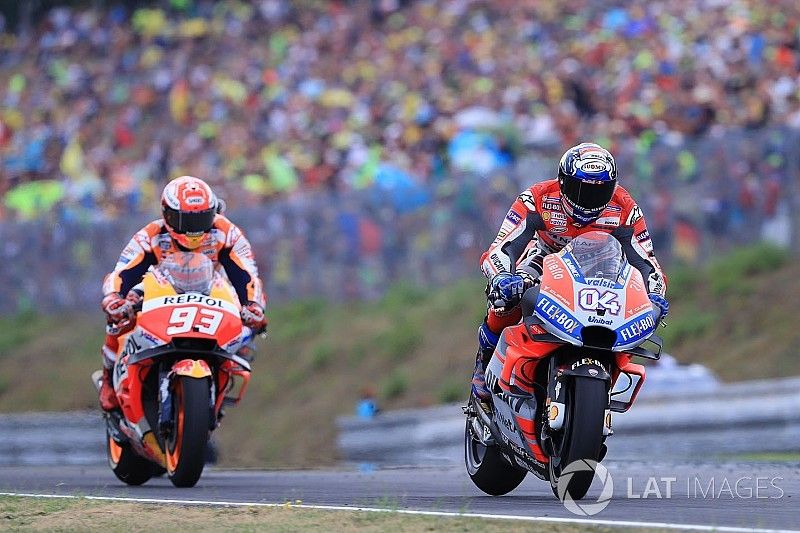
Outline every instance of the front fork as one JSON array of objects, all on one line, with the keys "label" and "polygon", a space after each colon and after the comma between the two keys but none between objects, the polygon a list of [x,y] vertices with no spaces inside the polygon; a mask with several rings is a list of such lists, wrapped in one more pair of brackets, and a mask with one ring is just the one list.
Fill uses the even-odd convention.
[{"label": "front fork", "polygon": [[175,363],[168,369],[162,367],[159,372],[159,400],[158,427],[160,434],[165,440],[171,437],[175,422],[175,415],[176,409],[173,392],[175,379],[179,376],[185,376],[197,379],[210,379],[209,416],[209,429],[212,430],[216,428],[215,406],[216,388],[210,367],[204,360],[183,359]]},{"label": "front fork", "polygon": [[[556,432],[563,429],[566,411],[569,407],[566,403],[566,392],[569,381],[573,376],[580,376],[607,381],[609,393],[613,385],[611,375],[606,368],[606,364],[592,358],[576,358],[565,361],[555,357],[551,357],[549,362],[548,375],[547,396],[542,416],[543,420],[540,439],[544,451],[549,455],[554,454],[551,432]],[[613,434],[611,412],[607,403],[604,416],[603,435],[604,439]]]}]

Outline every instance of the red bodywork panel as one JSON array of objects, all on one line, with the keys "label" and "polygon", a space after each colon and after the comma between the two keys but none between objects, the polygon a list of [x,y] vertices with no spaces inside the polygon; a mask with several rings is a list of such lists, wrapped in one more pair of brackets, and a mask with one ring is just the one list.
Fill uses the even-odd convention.
[{"label": "red bodywork panel", "polygon": [[[524,323],[504,328],[502,335],[507,346],[504,354],[499,349],[494,354],[504,366],[498,384],[502,390],[513,393],[512,386],[530,394],[534,394],[534,381],[538,364],[563,344],[535,341],[530,337]],[[631,362],[631,355],[618,352],[615,356],[615,366],[612,370],[612,388],[621,372],[642,377],[636,385],[628,406],[633,404],[645,378],[645,367]],[[535,458],[542,463],[548,463],[549,457],[539,448],[534,421],[519,416],[515,416],[516,421],[532,451]],[[539,326],[533,325],[534,333],[538,334],[545,333]],[[541,387],[546,387],[546,383],[540,383]]]}]

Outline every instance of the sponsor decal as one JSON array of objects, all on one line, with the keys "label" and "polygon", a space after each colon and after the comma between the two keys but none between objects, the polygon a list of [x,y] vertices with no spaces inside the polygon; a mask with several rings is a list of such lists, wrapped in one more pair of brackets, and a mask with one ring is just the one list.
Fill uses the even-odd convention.
[{"label": "sponsor decal", "polygon": [[141,345],[137,342],[133,335],[129,335],[127,339],[124,350],[121,355],[123,357],[134,354],[142,349]]},{"label": "sponsor decal", "polygon": [[508,234],[507,230],[501,229],[495,239],[492,243],[492,246],[494,246],[501,242]]},{"label": "sponsor decal", "polygon": [[568,313],[559,305],[551,300],[547,297],[540,295],[536,308],[556,326],[563,331],[573,336],[580,325],[581,324]]},{"label": "sponsor decal", "polygon": [[590,365],[594,365],[599,367],[605,370],[605,368],[602,363],[598,360],[590,358],[582,358],[582,359],[575,361],[571,366],[572,371],[580,366]]},{"label": "sponsor decal", "polygon": [[560,249],[562,248],[571,242],[572,238],[571,236],[564,236],[556,234],[566,232],[566,228],[559,228],[555,227],[550,229],[548,233],[552,240],[556,246],[556,249]]},{"label": "sponsor decal", "polygon": [[649,333],[655,326],[655,324],[652,313],[648,312],[644,316],[629,323],[618,331],[618,334],[620,341],[627,343],[637,339]]},{"label": "sponsor decal", "polygon": [[503,416],[502,412],[498,410],[497,413],[497,417],[501,424],[510,432],[515,433],[516,431],[515,427],[512,421]]},{"label": "sponsor decal", "polygon": [[646,229],[634,235],[637,241],[641,243],[642,242],[647,240],[650,239],[649,231]]},{"label": "sponsor decal", "polygon": [[617,284],[610,280],[602,278],[588,278],[584,280],[586,284],[592,286],[596,286],[610,288],[615,288]]},{"label": "sponsor decal", "polygon": [[610,171],[610,166],[607,162],[594,158],[587,160],[580,160],[576,162],[576,167],[581,170],[591,173],[598,173],[606,171]]},{"label": "sponsor decal", "polygon": [[622,211],[621,207],[620,207],[616,205],[608,205],[605,210],[617,212],[621,212]]},{"label": "sponsor decal", "polygon": [[546,260],[544,264],[548,271],[554,279],[558,280],[563,279],[565,273],[562,267],[561,268],[561,263],[554,259],[552,260]]},{"label": "sponsor decal", "polygon": [[551,215],[550,211],[544,211],[541,216],[544,221],[548,221],[549,220]]},{"label": "sponsor decal", "polygon": [[532,211],[536,211],[536,207],[534,197],[530,191],[524,191],[517,197],[528,209]]},{"label": "sponsor decal", "polygon": [[516,225],[520,223],[522,219],[522,217],[512,209],[507,214],[505,219],[509,221]]},{"label": "sponsor decal", "polygon": [[634,224],[643,217],[642,211],[638,205],[634,205],[633,209],[632,209],[627,221],[626,225],[632,225]]},{"label": "sponsor decal", "polygon": [[577,280],[582,280],[583,277],[573,262],[571,256],[565,255],[562,259],[564,263],[572,275],[573,278]]},{"label": "sponsor decal", "polygon": [[560,242],[559,239],[560,236],[557,234],[565,233],[567,230],[566,226],[558,226],[554,227],[551,227],[549,231],[550,233],[555,234],[551,237],[557,242]]},{"label": "sponsor decal", "polygon": [[145,340],[153,344],[154,345],[159,344],[164,341],[162,341],[157,338],[148,332],[142,329],[139,330],[139,335]]},{"label": "sponsor decal", "polygon": [[612,325],[613,321],[609,319],[608,320],[598,317],[594,315],[589,315],[587,319],[587,322],[595,324],[608,325]]},{"label": "sponsor decal", "polygon": [[180,204],[177,198],[174,193],[175,187],[168,187],[165,191],[165,196],[166,202],[171,208],[176,209],[180,209]]},{"label": "sponsor decal", "polygon": [[492,253],[490,257],[491,262],[495,268],[499,271],[503,271],[505,267],[504,266],[503,262],[497,254],[498,253]]},{"label": "sponsor decal", "polygon": [[620,217],[616,216],[617,217],[607,216],[605,217],[600,217],[595,221],[595,225],[610,226],[620,226]]},{"label": "sponsor decal", "polygon": [[186,198],[185,201],[187,205],[199,205],[203,204],[204,200],[202,197],[198,197],[194,196],[192,197]]},{"label": "sponsor decal", "polygon": [[195,293],[188,293],[175,296],[168,296],[163,298],[163,305],[170,305],[193,303],[201,303],[207,306],[214,307],[222,307],[222,300]]},{"label": "sponsor decal", "polygon": [[543,210],[557,211],[561,211],[561,207],[560,203],[556,203],[548,201],[543,201],[542,206]]},{"label": "sponsor decal", "polygon": [[648,285],[650,292],[654,292],[660,294],[665,294],[665,287],[663,277],[658,274],[658,272],[652,272],[648,278]]},{"label": "sponsor decal", "polygon": [[214,298],[198,293],[187,293],[174,296],[165,296],[148,300],[143,304],[143,312],[147,312],[156,309],[170,306],[192,304],[218,308],[233,314],[239,315],[239,311],[234,304],[225,300]]}]

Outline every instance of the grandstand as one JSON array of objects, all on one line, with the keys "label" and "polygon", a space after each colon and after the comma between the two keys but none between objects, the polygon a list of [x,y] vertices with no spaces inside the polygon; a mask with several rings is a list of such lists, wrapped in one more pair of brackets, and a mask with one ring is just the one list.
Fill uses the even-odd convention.
[{"label": "grandstand", "polygon": [[157,215],[157,196],[168,179],[185,173],[203,177],[215,187],[254,242],[271,291],[280,296],[293,273],[301,272],[302,292],[316,293],[321,268],[329,273],[323,293],[340,297],[376,296],[387,281],[405,277],[426,283],[477,272],[477,256],[490,240],[513,196],[530,183],[552,177],[557,156],[577,140],[593,140],[608,146],[617,157],[622,182],[642,202],[660,255],[693,263],[726,247],[766,237],[787,246],[796,238],[800,134],[800,3],[789,0],[554,1],[310,1],[167,0],[159,2],[30,2],[27,13],[14,2],[0,2],[5,17],[0,26],[0,234],[2,238],[0,286],[19,296],[2,310],[17,308],[41,290],[65,307],[97,300],[100,278],[137,225]]}]

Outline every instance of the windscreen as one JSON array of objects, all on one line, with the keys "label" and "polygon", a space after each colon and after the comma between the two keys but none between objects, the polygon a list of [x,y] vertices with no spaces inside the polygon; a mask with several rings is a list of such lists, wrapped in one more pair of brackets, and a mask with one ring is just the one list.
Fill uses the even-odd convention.
[{"label": "windscreen", "polygon": [[214,271],[214,266],[210,259],[204,255],[197,253],[177,252],[166,257],[158,267],[168,278],[178,293],[195,292],[205,294],[210,294]]},{"label": "windscreen", "polygon": [[602,232],[589,232],[573,239],[567,248],[575,259],[582,273],[585,278],[601,278],[616,282],[619,274],[625,262],[620,243],[612,235]]}]

